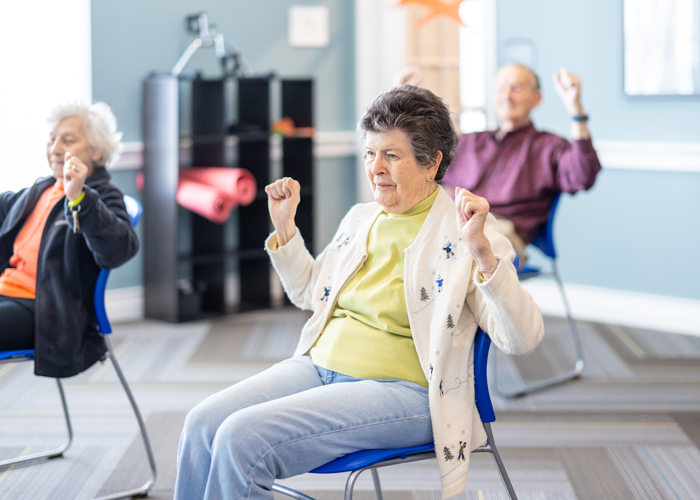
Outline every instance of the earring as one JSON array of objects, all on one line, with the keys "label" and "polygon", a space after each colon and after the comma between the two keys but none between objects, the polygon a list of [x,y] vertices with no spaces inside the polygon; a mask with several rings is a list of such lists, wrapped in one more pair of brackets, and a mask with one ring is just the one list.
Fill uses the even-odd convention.
[{"label": "earring", "polygon": [[430,182],[434,180],[432,176],[428,176],[427,180]]}]

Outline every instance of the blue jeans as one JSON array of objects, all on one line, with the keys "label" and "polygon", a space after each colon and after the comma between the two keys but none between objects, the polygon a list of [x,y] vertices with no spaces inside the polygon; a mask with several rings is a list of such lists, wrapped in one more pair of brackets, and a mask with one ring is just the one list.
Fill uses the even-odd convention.
[{"label": "blue jeans", "polygon": [[308,356],[299,356],[281,362],[265,371],[211,396],[198,405],[187,415],[178,450],[178,470],[174,500],[273,499],[271,488],[275,480],[305,473],[338,457],[363,449],[405,447],[433,442],[427,389],[408,381],[357,379],[315,366]]}]

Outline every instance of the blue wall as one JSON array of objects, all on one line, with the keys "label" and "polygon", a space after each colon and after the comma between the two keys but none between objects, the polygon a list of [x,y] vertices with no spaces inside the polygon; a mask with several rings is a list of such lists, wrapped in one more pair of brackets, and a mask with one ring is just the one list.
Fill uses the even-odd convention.
[{"label": "blue wall", "polygon": [[[313,77],[316,83],[315,108],[315,125],[320,130],[354,130],[354,42],[353,3],[341,0],[321,0],[313,2],[292,0],[251,2],[216,0],[201,1],[189,0],[102,0],[92,2],[93,94],[95,99],[103,99],[112,106],[125,133],[124,141],[138,141],[141,137],[141,83],[150,72],[170,72],[187,46],[195,38],[184,30],[184,20],[187,15],[205,11],[219,32],[236,45],[255,71],[259,73],[274,72],[283,77]],[[288,7],[300,4],[327,5],[330,12],[330,45],[323,48],[291,48],[287,42]],[[203,69],[206,75],[219,75],[213,48],[199,50],[187,66],[187,70]]]},{"label": "blue wall", "polygon": [[[700,246],[700,173],[684,173],[610,169],[602,171],[592,191],[564,197],[556,220],[555,233],[560,256],[561,272],[567,282],[696,299],[700,299],[700,262],[697,257]],[[581,76],[583,103],[590,117],[590,126],[594,140],[700,143],[700,97],[628,97],[623,94],[622,9],[621,0],[498,0],[498,36],[500,63],[504,62],[504,48],[512,39],[525,39],[535,47],[534,69],[540,74],[543,86],[544,101],[532,117],[539,128],[569,136],[569,124],[565,110],[553,86],[551,75],[563,65]]]},{"label": "blue wall", "polygon": [[[169,72],[194,37],[185,31],[184,20],[187,15],[205,11],[219,32],[235,44],[257,74],[266,74],[273,72],[281,77],[310,77],[314,79],[314,121],[317,131],[353,130],[355,125],[354,46],[354,2],[339,0],[300,1],[282,0],[251,2],[216,0],[201,1],[187,0],[101,0],[92,2],[92,41],[93,95],[95,100],[104,100],[112,106],[126,141],[141,141],[141,88],[144,77],[153,72]],[[332,236],[342,216],[354,200],[354,159],[338,158],[317,161],[315,167],[318,188],[315,199],[315,221],[319,244],[324,245]],[[330,44],[323,48],[291,48],[287,41],[289,6],[303,4],[328,6],[330,15]],[[142,260],[140,256],[114,272],[110,282],[110,289],[142,284]],[[203,70],[205,75],[218,76],[220,71],[212,48],[198,50],[185,71]],[[118,171],[114,173],[114,181],[129,194],[133,194],[135,172]]]},{"label": "blue wall", "polygon": [[[221,32],[236,43],[256,71],[274,71],[283,76],[314,76],[316,83],[316,125],[322,131],[354,129],[354,37],[353,2],[338,0],[310,2],[273,1],[251,2],[173,0],[169,1],[107,0],[93,3],[93,94],[113,105],[128,141],[140,140],[140,87],[143,77],[151,71],[169,71],[192,38],[183,31],[184,15],[205,10]],[[591,191],[563,198],[555,226],[562,275],[567,282],[688,298],[700,300],[700,267],[695,256],[700,245],[700,173],[605,169]],[[568,136],[568,119],[551,81],[551,74],[563,65],[583,77],[583,102],[591,117],[590,126],[595,140],[655,142],[700,142],[700,97],[630,98],[622,92],[622,0],[498,0],[498,43],[499,55],[510,40],[521,38],[529,41],[536,48],[535,70],[541,74],[545,100],[533,116],[538,127]],[[319,185],[315,205],[319,243],[330,238],[341,216],[354,199],[353,159],[343,158],[316,162]],[[322,49],[294,49],[287,46],[287,7],[302,3],[329,5],[331,16],[331,45]],[[114,274],[113,286],[131,286],[141,283],[139,261]],[[200,53],[188,68],[200,67],[216,71],[211,52]],[[114,176],[123,186],[133,185],[133,174],[125,171]]]}]

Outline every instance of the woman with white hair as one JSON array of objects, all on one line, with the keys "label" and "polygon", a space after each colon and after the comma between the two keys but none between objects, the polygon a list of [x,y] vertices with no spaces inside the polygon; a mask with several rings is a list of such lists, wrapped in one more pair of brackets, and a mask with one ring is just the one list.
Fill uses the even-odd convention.
[{"label": "woman with white hair", "polygon": [[39,179],[28,189],[0,194],[0,331],[0,350],[35,349],[35,373],[42,376],[69,377],[84,371],[104,355],[106,347],[97,327],[93,303],[93,293],[100,268],[116,268],[135,255],[140,245],[125,208],[122,191],[110,182],[110,175],[105,167],[115,161],[121,148],[121,133],[117,132],[116,119],[107,104],[99,103],[90,106],[70,103],[56,107],[48,118],[51,129],[46,152],[52,175]]}]

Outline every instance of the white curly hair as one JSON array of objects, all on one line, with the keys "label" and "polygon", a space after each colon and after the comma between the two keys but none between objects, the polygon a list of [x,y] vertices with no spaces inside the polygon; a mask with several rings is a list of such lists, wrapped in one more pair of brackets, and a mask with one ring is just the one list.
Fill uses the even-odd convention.
[{"label": "white curly hair", "polygon": [[87,105],[79,102],[67,102],[57,106],[52,110],[47,119],[52,131],[59,122],[65,118],[76,116],[82,119],[82,124],[91,152],[102,151],[102,156],[97,164],[101,166],[111,166],[117,161],[121,154],[123,147],[121,140],[123,133],[117,131],[117,120],[109,105],[103,102],[97,102],[91,105]]}]

